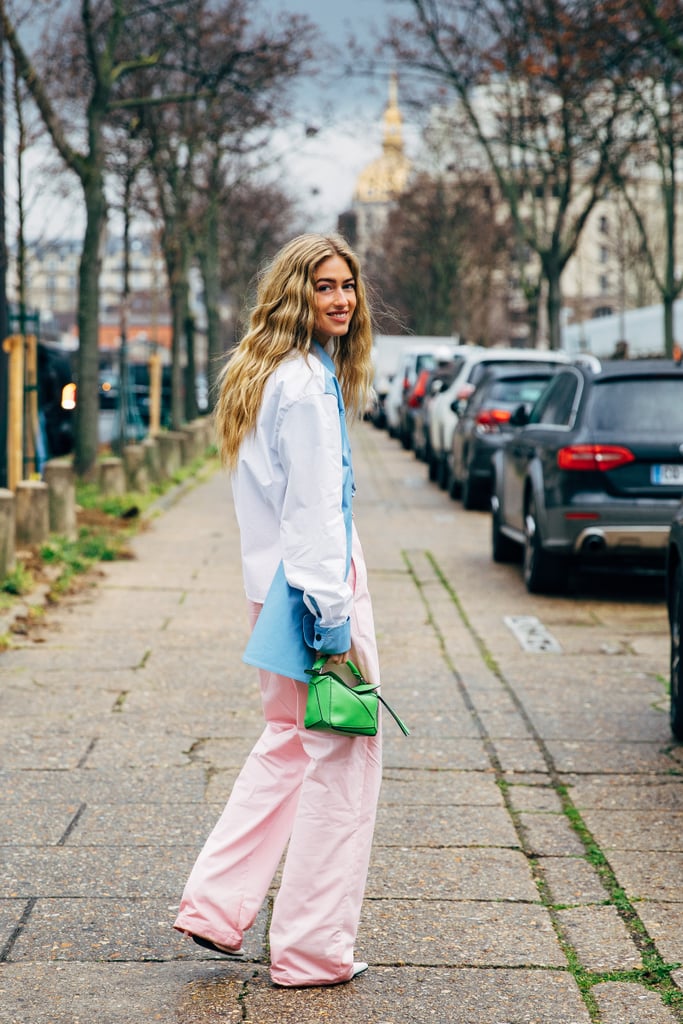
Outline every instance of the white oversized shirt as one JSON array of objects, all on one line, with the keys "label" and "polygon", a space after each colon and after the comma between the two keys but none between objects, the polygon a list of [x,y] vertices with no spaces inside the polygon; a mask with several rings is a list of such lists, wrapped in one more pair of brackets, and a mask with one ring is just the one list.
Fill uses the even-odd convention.
[{"label": "white oversized shirt", "polygon": [[342,440],[337,397],[326,390],[325,367],[313,351],[307,358],[297,352],[282,362],[266,382],[255,428],[243,441],[232,480],[233,497],[240,531],[243,574],[246,593],[249,600],[263,603],[281,559],[288,583],[303,592],[305,604],[316,619],[316,632],[322,631],[326,641],[322,649],[330,652],[347,649],[334,645],[335,631],[340,637],[347,632],[353,594],[346,580],[347,562],[347,534],[342,505]]}]

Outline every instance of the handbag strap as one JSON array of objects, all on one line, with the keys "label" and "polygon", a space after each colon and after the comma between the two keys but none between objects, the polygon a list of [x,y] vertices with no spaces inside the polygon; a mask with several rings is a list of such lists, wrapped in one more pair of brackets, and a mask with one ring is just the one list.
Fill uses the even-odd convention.
[{"label": "handbag strap", "polygon": [[[378,699],[391,715],[404,735],[410,735],[409,729],[383,696],[377,692],[380,684],[372,684],[366,681],[357,667],[351,660],[347,660],[346,664],[352,674],[358,681],[358,685],[350,687],[348,683],[332,669],[328,668],[322,674],[331,676],[343,685],[361,695],[374,692]],[[320,656],[314,663],[311,669],[305,671],[312,676],[320,675],[328,656]]]}]

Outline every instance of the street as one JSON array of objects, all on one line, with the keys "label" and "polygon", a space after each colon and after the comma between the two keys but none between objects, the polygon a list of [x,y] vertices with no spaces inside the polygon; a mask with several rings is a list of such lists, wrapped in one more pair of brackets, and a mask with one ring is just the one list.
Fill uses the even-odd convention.
[{"label": "street", "polygon": [[267,973],[268,900],[245,943],[247,963],[230,963],[183,940],[170,928],[184,880],[262,724],[254,672],[240,661],[247,633],[236,528],[223,473],[187,492],[135,538],[136,560],[107,565],[96,588],[48,613],[39,643],[28,640],[0,656],[3,873],[0,894],[0,1023],[5,1024],[105,1024],[250,1022],[254,1024],[423,1024],[672,1024],[683,1019],[677,985],[683,986],[683,748],[672,743],[668,722],[668,629],[662,579],[582,579],[576,593],[557,599],[528,595],[518,566],[491,562],[488,513],[467,512],[427,481],[426,467],[383,433],[364,423],[351,431],[357,487],[355,517],[370,571],[385,695],[412,730],[409,739],[384,717],[385,770],[372,861],[356,955],[370,963],[369,972],[348,985],[325,989],[273,989]]}]

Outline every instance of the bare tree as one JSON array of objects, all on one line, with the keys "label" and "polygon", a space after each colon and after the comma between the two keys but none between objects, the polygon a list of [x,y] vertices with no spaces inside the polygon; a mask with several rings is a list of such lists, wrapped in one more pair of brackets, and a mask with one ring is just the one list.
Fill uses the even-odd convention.
[{"label": "bare tree", "polygon": [[[141,67],[159,64],[163,50],[170,45],[169,21],[174,11],[184,6],[181,0],[167,0],[161,4],[155,1],[107,0],[96,5],[89,0],[81,0],[79,16],[68,18],[54,35],[55,54],[41,53],[44,64],[64,68],[68,64],[74,75],[73,103],[63,115],[50,94],[47,76],[41,74],[19,37],[16,18],[8,2],[0,0],[0,11],[6,38],[14,56],[18,69],[38,108],[53,143],[67,166],[78,176],[83,192],[86,214],[86,225],[80,266],[78,324],[80,341],[78,363],[79,396],[76,423],[75,466],[78,473],[85,476],[93,472],[97,452],[98,428],[98,326],[100,247],[107,216],[105,185],[107,143],[106,124],[125,79]],[[137,52],[131,52],[129,44],[132,37],[144,43]],[[79,120],[75,123],[67,119],[74,111]]]},{"label": "bare tree", "polygon": [[415,17],[395,24],[392,47],[406,65],[452,91],[468,123],[479,153],[483,156],[509,210],[522,246],[528,247],[539,262],[545,284],[550,346],[560,346],[561,275],[576,247],[587,220],[607,183],[610,162],[619,165],[620,79],[604,79],[602,44],[606,29],[602,5],[589,0],[409,0]]},{"label": "bare tree", "polygon": [[419,335],[457,335],[487,344],[501,338],[500,306],[494,299],[500,291],[499,270],[505,265],[509,239],[506,226],[497,223],[486,185],[472,178],[466,182],[423,173],[417,176],[407,191],[397,200],[378,248],[379,258],[369,259],[368,276],[384,305],[397,312],[407,327]]},{"label": "bare tree", "polygon": [[141,136],[146,143],[162,227],[161,238],[170,283],[173,325],[172,420],[177,427],[183,415],[181,363],[184,354],[187,369],[185,386],[186,416],[194,412],[193,326],[188,306],[190,268],[196,258],[202,271],[207,315],[209,391],[211,395],[218,362],[225,348],[220,336],[218,275],[220,262],[219,225],[225,214],[222,205],[239,163],[247,153],[266,153],[265,129],[284,116],[288,85],[310,59],[308,22],[291,16],[281,28],[272,24],[263,31],[250,27],[246,0],[230,0],[218,9],[200,0],[192,0],[188,5],[175,47],[173,78],[182,93],[196,80],[197,96],[193,105],[143,105],[138,112]]},{"label": "bare tree", "polygon": [[614,182],[622,193],[639,233],[641,252],[663,304],[665,353],[671,357],[676,340],[674,334],[674,303],[683,292],[683,273],[680,267],[681,230],[680,219],[683,184],[681,177],[681,158],[683,154],[683,59],[669,43],[668,30],[654,33],[651,27],[660,25],[666,9],[671,11],[671,27],[682,23],[683,13],[679,3],[655,4],[641,0],[634,6],[623,0],[612,0],[611,35],[606,49],[613,65],[624,78],[632,142],[628,160],[612,163],[611,169]]}]

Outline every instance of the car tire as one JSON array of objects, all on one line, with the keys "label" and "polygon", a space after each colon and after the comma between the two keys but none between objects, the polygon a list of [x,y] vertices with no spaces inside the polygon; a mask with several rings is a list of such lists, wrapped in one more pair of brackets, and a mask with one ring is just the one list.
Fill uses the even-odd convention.
[{"label": "car tire", "polygon": [[430,446],[427,452],[428,477],[431,482],[437,482],[438,465],[438,461]]},{"label": "car tire", "polygon": [[436,481],[439,487],[443,490],[447,490],[449,483],[449,468],[447,459],[445,454],[441,453],[437,457]]},{"label": "car tire", "polygon": [[501,527],[500,507],[495,507],[492,511],[491,546],[493,562],[501,564],[518,561],[520,556],[520,549],[518,545],[502,532]]},{"label": "car tire", "polygon": [[675,572],[671,597],[670,621],[671,631],[670,688],[670,725],[673,736],[678,740],[683,740],[683,585],[683,569],[680,564]]},{"label": "car tire", "polygon": [[470,510],[481,510],[486,507],[484,499],[484,491],[480,481],[473,478],[469,471],[466,471],[461,490],[462,492],[462,502],[465,509]]},{"label": "car tire", "polygon": [[529,592],[535,594],[548,594],[562,592],[568,586],[566,558],[549,553],[544,549],[538,526],[538,518],[535,500],[532,497],[524,519],[525,526],[524,533],[525,537],[523,563],[524,582]]}]

